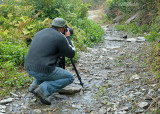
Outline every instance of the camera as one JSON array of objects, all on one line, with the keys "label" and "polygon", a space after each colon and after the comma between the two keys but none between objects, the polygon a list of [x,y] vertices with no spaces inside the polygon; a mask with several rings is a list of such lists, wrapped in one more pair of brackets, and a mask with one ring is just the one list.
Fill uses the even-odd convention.
[{"label": "camera", "polygon": [[68,27],[69,26],[65,25],[65,31],[68,31],[69,29],[70,35],[73,35],[73,29]]}]

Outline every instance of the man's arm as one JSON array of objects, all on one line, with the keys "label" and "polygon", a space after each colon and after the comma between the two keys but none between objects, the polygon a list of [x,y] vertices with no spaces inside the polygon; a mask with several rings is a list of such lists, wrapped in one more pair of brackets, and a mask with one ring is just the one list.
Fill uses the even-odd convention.
[{"label": "man's arm", "polygon": [[59,50],[61,54],[69,58],[73,58],[75,54],[75,48],[70,45],[68,40],[65,36],[64,38],[61,38],[61,39],[58,46],[59,46]]}]

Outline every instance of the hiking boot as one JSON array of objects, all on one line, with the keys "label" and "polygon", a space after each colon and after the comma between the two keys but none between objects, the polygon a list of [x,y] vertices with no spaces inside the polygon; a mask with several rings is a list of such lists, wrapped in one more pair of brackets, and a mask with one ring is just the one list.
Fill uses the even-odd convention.
[{"label": "hiking boot", "polygon": [[29,86],[28,91],[34,94],[34,90],[39,86],[30,85],[30,88]]},{"label": "hiking boot", "polygon": [[45,97],[40,87],[36,88],[34,91],[34,95],[39,98],[42,103],[47,105],[51,105],[51,101],[50,103],[49,98]]}]

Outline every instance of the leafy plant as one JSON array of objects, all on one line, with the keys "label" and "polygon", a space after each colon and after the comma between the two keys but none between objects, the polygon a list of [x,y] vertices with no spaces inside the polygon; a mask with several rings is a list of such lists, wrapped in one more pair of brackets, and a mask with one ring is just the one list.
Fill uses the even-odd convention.
[{"label": "leafy plant", "polygon": [[1,52],[0,56],[1,60],[0,61],[3,62],[14,62],[16,66],[21,65],[23,65],[24,61],[24,58],[27,52],[27,49],[25,45],[18,44],[14,44],[10,42],[7,43],[1,42],[2,43],[0,48]]},{"label": "leafy plant", "polygon": [[[10,94],[9,93],[8,89],[12,87],[19,88],[27,87],[30,82],[31,84],[32,78],[28,77],[30,76],[25,75],[25,73],[21,72],[17,72],[18,68],[17,70],[16,63],[8,61],[6,62],[2,62],[1,64],[2,68],[0,68],[0,79],[1,77],[0,84],[0,90],[2,87],[2,90],[0,92],[1,96],[6,94]],[[4,92],[5,90],[5,94]]]}]

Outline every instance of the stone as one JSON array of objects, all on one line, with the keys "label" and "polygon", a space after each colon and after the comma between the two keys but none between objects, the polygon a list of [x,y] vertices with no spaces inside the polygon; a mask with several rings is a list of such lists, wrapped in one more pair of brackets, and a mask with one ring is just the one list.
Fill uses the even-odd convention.
[{"label": "stone", "polygon": [[118,23],[124,18],[121,16],[122,15],[118,16],[117,17],[113,19],[113,23]]},{"label": "stone", "polygon": [[78,104],[73,104],[72,107],[75,108],[79,109],[84,105]]},{"label": "stone", "polygon": [[6,106],[2,105],[0,105],[0,109],[6,109]]},{"label": "stone", "polygon": [[85,110],[86,113],[90,113],[92,110],[92,109],[87,107]]},{"label": "stone", "polygon": [[118,114],[127,114],[127,112],[125,111],[119,111]]},{"label": "stone", "polygon": [[143,113],[145,111],[142,109],[137,109],[135,112],[135,114]]},{"label": "stone", "polygon": [[7,98],[9,99],[4,99],[0,101],[0,104],[4,104],[12,102],[14,98]]},{"label": "stone", "polygon": [[149,95],[153,95],[151,94],[155,91],[153,89],[149,89],[148,92]]},{"label": "stone", "polygon": [[137,37],[137,42],[142,42],[146,41],[145,37]]},{"label": "stone", "polygon": [[140,107],[144,109],[146,109],[149,105],[149,103],[147,102],[141,102],[137,105]]},{"label": "stone", "polygon": [[15,97],[18,97],[18,95],[12,92],[9,93]]},{"label": "stone", "polygon": [[21,106],[22,109],[25,110],[28,108],[25,106]]},{"label": "stone", "polygon": [[128,24],[132,22],[133,20],[138,19],[138,18],[140,14],[140,12],[137,12],[137,13],[128,19],[125,23],[126,24]]},{"label": "stone", "polygon": [[1,111],[0,109],[0,114],[2,114],[6,112],[3,108]]},{"label": "stone", "polygon": [[130,78],[130,81],[139,80],[141,78],[136,74],[134,75]]},{"label": "stone", "polygon": [[33,114],[41,114],[43,112],[39,109],[34,109],[33,112]]},{"label": "stone", "polygon": [[101,107],[99,111],[100,114],[106,114],[107,111],[105,107]]},{"label": "stone", "polygon": [[103,48],[101,49],[105,52],[107,52],[107,49]]},{"label": "stone", "polygon": [[89,51],[92,51],[92,48],[87,47],[86,49]]},{"label": "stone", "polygon": [[83,89],[80,87],[74,87],[68,86],[64,88],[59,91],[59,94],[64,94],[68,95],[77,93],[81,91]]},{"label": "stone", "polygon": [[96,111],[93,111],[89,114],[100,114]]},{"label": "stone", "polygon": [[138,96],[142,95],[142,92],[138,92],[134,93],[134,95]]},{"label": "stone", "polygon": [[128,42],[136,42],[136,38],[129,38],[125,40]]},{"label": "stone", "polygon": [[131,104],[127,104],[123,107],[122,108],[121,110],[124,111],[128,111],[132,109],[132,108]]}]

